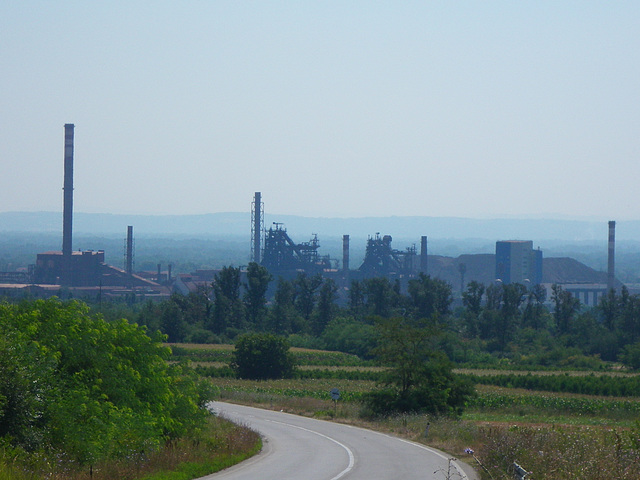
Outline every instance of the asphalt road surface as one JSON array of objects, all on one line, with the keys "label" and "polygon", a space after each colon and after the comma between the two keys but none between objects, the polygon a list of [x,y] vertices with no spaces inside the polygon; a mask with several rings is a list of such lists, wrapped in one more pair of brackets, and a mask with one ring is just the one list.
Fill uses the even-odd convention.
[{"label": "asphalt road surface", "polygon": [[462,462],[453,460],[447,454],[428,447],[399,438],[365,429],[278,412],[212,401],[209,408],[221,416],[254,429],[263,436],[263,449],[261,453],[240,464],[215,474],[204,477],[200,480],[336,480],[340,479],[349,480],[444,480],[448,479],[475,480],[479,478],[471,468]]}]

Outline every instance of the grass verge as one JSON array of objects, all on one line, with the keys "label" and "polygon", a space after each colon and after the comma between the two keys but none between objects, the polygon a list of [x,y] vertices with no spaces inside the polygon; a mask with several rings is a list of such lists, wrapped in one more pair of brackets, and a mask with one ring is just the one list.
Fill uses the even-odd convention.
[{"label": "grass verge", "polygon": [[159,480],[189,480],[216,472],[240,462],[258,453],[262,447],[261,438],[257,433],[246,427],[212,415],[205,428],[197,437],[169,442],[161,449],[147,454],[133,452],[129,457],[81,468],[63,458],[51,458],[36,454],[31,454],[26,458],[11,457],[4,452],[0,452],[0,480]]}]

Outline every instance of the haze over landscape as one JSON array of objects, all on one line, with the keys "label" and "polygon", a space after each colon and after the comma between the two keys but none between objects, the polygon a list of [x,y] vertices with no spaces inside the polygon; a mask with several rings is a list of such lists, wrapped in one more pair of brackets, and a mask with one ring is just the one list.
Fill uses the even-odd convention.
[{"label": "haze over landscape", "polygon": [[624,235],[623,220],[640,220],[640,204],[636,201],[640,146],[639,48],[640,6],[637,2],[303,2],[125,2],[91,3],[23,1],[0,6],[1,107],[5,121],[0,133],[1,161],[6,173],[0,177],[0,212],[61,212],[63,124],[76,124],[74,205],[76,212],[149,215],[190,215],[249,211],[253,191],[262,191],[269,214],[342,218],[407,216],[487,218],[619,220],[619,235]]},{"label": "haze over landscape", "polygon": [[637,200],[640,171],[640,1],[350,1],[118,0],[99,2],[26,0],[0,3],[0,112],[0,428],[0,479],[46,479],[201,478],[260,479],[417,478],[502,478],[638,480],[640,465],[640,204]]}]

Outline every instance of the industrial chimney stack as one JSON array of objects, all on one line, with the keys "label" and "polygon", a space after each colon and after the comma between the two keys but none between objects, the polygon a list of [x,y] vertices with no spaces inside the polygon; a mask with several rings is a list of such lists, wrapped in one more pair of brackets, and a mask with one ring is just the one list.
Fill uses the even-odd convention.
[{"label": "industrial chimney stack", "polygon": [[420,260],[420,271],[425,274],[427,273],[428,264],[427,249],[427,236],[423,236],[421,237]]},{"label": "industrial chimney stack", "polygon": [[62,246],[63,262],[68,269],[70,262],[70,258],[72,254],[72,234],[73,212],[73,167],[74,145],[74,124],[65,124],[64,161],[63,211],[63,244]]},{"label": "industrial chimney stack", "polygon": [[252,214],[251,235],[252,233],[251,243],[252,251],[251,256],[251,260],[257,263],[261,263],[261,236],[264,229],[264,207],[261,198],[261,192],[255,192],[254,200],[252,203],[251,216]]},{"label": "industrial chimney stack", "polygon": [[608,276],[607,287],[608,291],[615,290],[615,225],[616,221],[609,221],[608,224],[609,229],[608,244]]},{"label": "industrial chimney stack", "polygon": [[127,229],[126,247],[125,258],[126,268],[126,272],[129,277],[133,274],[133,226],[128,226]]},{"label": "industrial chimney stack", "polygon": [[346,234],[344,235],[343,236],[343,269],[344,273],[349,271],[350,257],[349,259],[350,247],[350,236]]}]

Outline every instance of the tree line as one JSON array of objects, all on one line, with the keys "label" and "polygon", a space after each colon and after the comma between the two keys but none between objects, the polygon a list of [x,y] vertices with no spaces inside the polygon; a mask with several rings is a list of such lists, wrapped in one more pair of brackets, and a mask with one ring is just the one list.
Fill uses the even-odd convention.
[{"label": "tree line", "polygon": [[593,367],[599,360],[624,362],[637,368],[640,364],[640,298],[623,287],[620,292],[609,291],[596,307],[587,307],[559,285],[552,285],[550,303],[542,286],[526,287],[520,284],[500,284],[484,285],[474,281],[466,285],[461,305],[453,307],[452,286],[443,281],[421,273],[402,289],[399,282],[383,277],[352,281],[348,288],[340,292],[333,279],[299,273],[294,279],[274,278],[263,266],[250,262],[243,282],[240,268],[229,266],[222,269],[211,283],[185,296],[177,294],[159,303],[145,302],[127,316],[152,330],[161,330],[171,342],[218,343],[232,342],[238,335],[248,332],[266,332],[288,337],[292,345],[343,351],[367,358],[375,345],[373,327],[377,318],[403,317],[415,320],[430,319],[445,332],[440,345],[450,358],[459,363],[495,363],[508,358],[513,363],[583,367]]}]

